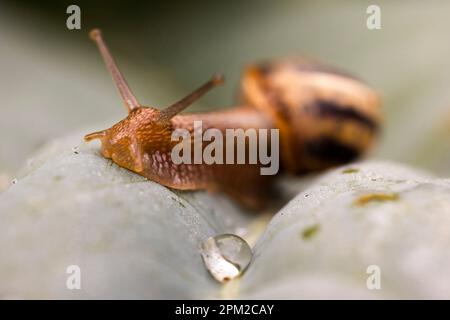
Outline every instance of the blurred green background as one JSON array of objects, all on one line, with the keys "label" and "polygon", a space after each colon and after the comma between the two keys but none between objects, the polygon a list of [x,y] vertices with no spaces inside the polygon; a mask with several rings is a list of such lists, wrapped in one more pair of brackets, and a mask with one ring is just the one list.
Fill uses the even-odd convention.
[{"label": "blurred green background", "polygon": [[[281,1],[134,1],[60,1],[56,2],[4,1],[0,2],[0,101],[1,105],[0,128],[0,176],[4,180],[13,177],[31,153],[51,139],[81,128],[101,123],[111,125],[125,116],[125,111],[114,86],[94,45],[86,36],[91,28],[100,27],[123,72],[141,103],[162,108],[178,99],[207,79],[213,72],[223,72],[228,80],[226,86],[211,92],[190,110],[230,106],[236,101],[241,73],[245,66],[263,59],[300,55],[312,56],[339,66],[365,79],[383,95],[385,122],[383,133],[371,157],[396,160],[422,167],[444,176],[450,173],[450,44],[447,37],[450,26],[450,1]],[[67,30],[66,25],[66,7],[71,4],[80,5],[82,17],[81,30]],[[381,6],[381,30],[368,30],[366,26],[366,9],[371,3]]]}]

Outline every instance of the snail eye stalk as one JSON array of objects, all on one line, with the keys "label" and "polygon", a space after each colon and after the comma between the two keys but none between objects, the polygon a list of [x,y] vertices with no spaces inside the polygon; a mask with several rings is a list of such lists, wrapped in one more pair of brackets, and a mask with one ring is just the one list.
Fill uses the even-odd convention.
[{"label": "snail eye stalk", "polygon": [[190,105],[197,100],[206,93],[215,87],[223,83],[225,78],[220,74],[216,74],[208,81],[188,95],[160,112],[160,120],[165,121],[169,120],[176,115],[185,109]]},{"label": "snail eye stalk", "polygon": [[93,29],[90,33],[90,38],[96,43],[106,65],[111,74],[114,81],[118,90],[127,109],[129,113],[134,109],[140,107],[140,105],[135,96],[132,92],[114,60],[105,42],[102,37],[101,31],[98,29]]}]

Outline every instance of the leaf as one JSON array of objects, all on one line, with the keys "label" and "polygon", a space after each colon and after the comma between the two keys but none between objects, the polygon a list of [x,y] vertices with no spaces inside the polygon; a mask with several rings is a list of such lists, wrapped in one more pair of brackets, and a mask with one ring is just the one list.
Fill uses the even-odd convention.
[{"label": "leaf", "polygon": [[[326,173],[290,202],[273,218],[254,250],[254,259],[239,286],[239,297],[250,299],[356,298],[450,298],[450,253],[448,249],[450,245],[450,180],[436,179],[420,171],[397,164],[381,162],[355,164]],[[365,284],[369,276],[366,272],[371,265],[379,266],[381,273],[381,290],[369,290]]]},{"label": "leaf", "polygon": [[[195,298],[216,297],[219,285],[209,275],[203,265],[198,249],[203,240],[218,233],[235,232],[236,226],[245,226],[247,218],[233,203],[219,195],[210,195],[204,192],[175,192],[119,167],[99,155],[95,147],[83,145],[73,151],[72,147],[79,138],[79,134],[64,140],[54,142],[32,160],[32,165],[16,183],[0,195],[0,242],[2,246],[0,253],[0,297],[42,298]],[[71,265],[80,265],[82,278],[82,290],[68,290],[66,286],[66,268]]]},{"label": "leaf", "polygon": [[[357,163],[328,172],[306,184],[307,188],[277,213],[265,228],[263,216],[249,216],[224,196],[202,192],[179,192],[170,190],[119,167],[99,155],[96,146],[78,145],[80,133],[50,144],[35,157],[16,184],[0,194],[0,280],[0,296],[27,298],[328,298],[449,298],[450,240],[450,186],[448,180],[436,179],[423,172],[400,165],[385,162]],[[254,248],[254,259],[243,276],[223,286],[213,280],[206,270],[199,253],[199,245],[210,236],[228,232],[241,234],[249,240],[257,234],[255,226],[265,230]],[[66,283],[69,276],[65,271],[69,265],[80,265],[82,290],[67,290]],[[373,264],[381,269],[381,290],[368,290],[366,284],[369,275],[366,271]]]}]

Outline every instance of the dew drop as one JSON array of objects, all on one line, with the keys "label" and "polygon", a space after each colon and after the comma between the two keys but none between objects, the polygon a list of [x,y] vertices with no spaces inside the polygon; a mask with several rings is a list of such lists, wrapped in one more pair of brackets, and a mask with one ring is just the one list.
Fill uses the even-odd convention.
[{"label": "dew drop", "polygon": [[223,283],[235,278],[242,274],[249,264],[252,258],[252,252],[250,247],[245,240],[236,235],[230,234],[224,234],[209,238],[201,245],[201,254],[206,267],[212,276],[218,281]]}]

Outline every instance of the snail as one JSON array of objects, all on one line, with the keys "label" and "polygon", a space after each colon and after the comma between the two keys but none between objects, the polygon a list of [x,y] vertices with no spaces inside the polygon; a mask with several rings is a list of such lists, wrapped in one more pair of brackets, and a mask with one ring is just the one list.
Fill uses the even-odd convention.
[{"label": "snail", "polygon": [[[203,189],[212,191],[219,190],[228,194],[247,206],[258,207],[269,197],[275,176],[260,174],[261,162],[238,164],[175,163],[170,155],[177,142],[171,139],[173,132],[178,129],[194,132],[194,122],[200,120],[205,128],[214,128],[222,132],[230,128],[279,130],[280,171],[296,174],[303,174],[328,168],[355,160],[367,150],[374,141],[381,122],[380,100],[378,94],[366,84],[351,75],[324,64],[303,59],[287,59],[252,65],[245,70],[241,84],[241,106],[218,111],[180,115],[179,113],[208,91],[223,82],[223,76],[217,75],[181,100],[162,110],[143,106],[136,99],[118,68],[103,39],[100,30],[94,28],[89,35],[96,43],[119,91],[128,112],[128,116],[108,129],[85,135],[86,142],[98,138],[101,142],[101,154],[120,166],[170,188],[185,190]],[[272,148],[275,141],[268,140]]]}]

